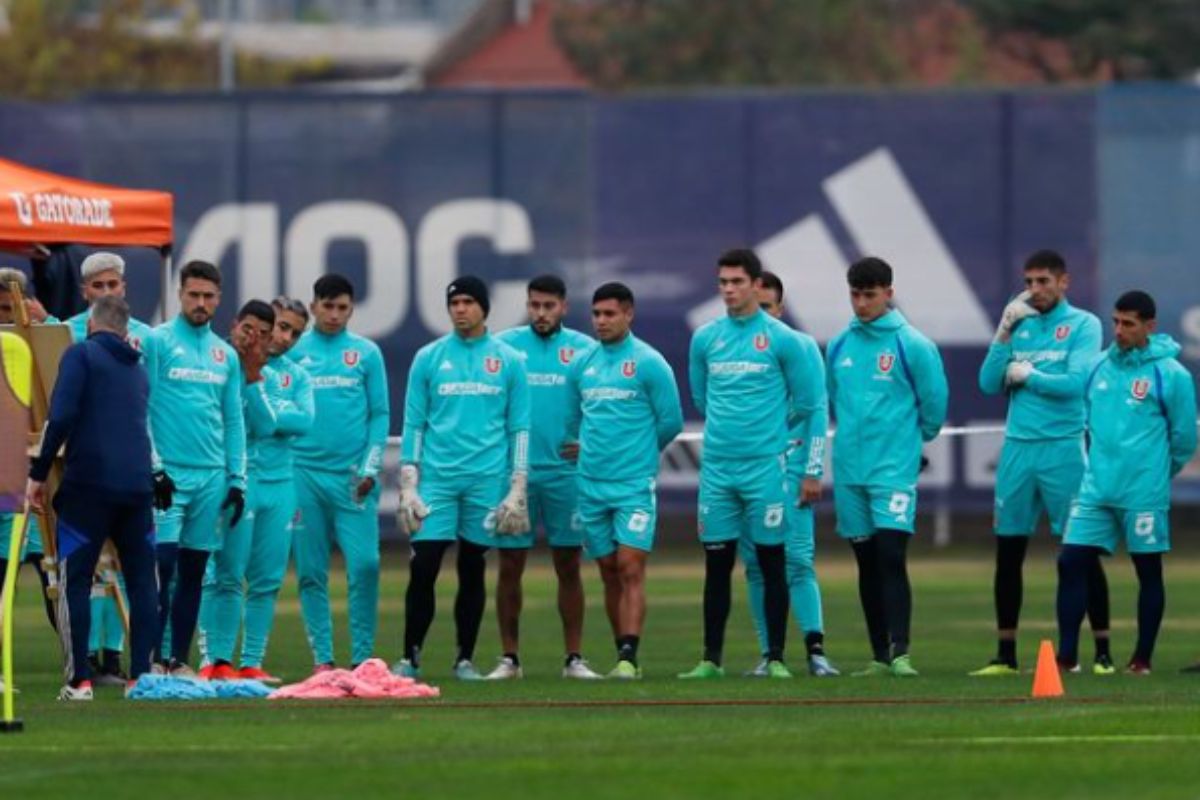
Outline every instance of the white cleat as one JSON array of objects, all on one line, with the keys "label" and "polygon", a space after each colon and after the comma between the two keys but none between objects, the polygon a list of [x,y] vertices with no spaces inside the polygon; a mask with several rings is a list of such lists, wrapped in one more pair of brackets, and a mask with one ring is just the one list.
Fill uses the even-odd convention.
[{"label": "white cleat", "polygon": [[90,681],[82,681],[78,687],[73,687],[69,684],[64,685],[60,691],[57,699],[61,701],[93,701],[93,689]]},{"label": "white cleat", "polygon": [[189,666],[185,663],[179,662],[172,662],[169,667],[168,674],[172,677],[190,679],[197,679],[197,673]]},{"label": "white cleat", "polygon": [[486,675],[486,680],[515,680],[523,678],[523,670],[511,657],[503,656],[498,660],[498,664],[491,672]]},{"label": "white cleat", "polygon": [[833,677],[840,676],[840,671],[823,655],[816,654],[808,656],[808,670],[811,676],[816,677]]},{"label": "white cleat", "polygon": [[562,678],[585,680],[599,680],[604,677],[592,670],[586,660],[579,658],[574,658],[563,667],[562,674]]},{"label": "white cleat", "polygon": [[769,660],[764,656],[756,665],[754,668],[743,673],[743,677],[764,678],[768,677],[768,670]]}]

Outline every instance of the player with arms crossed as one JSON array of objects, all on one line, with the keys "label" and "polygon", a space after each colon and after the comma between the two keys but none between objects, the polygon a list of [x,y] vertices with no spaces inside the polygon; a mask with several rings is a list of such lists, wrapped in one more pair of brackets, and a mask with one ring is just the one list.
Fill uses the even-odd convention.
[{"label": "player with arms crossed", "polygon": [[873,656],[872,662],[855,676],[866,677],[890,674],[897,677],[916,677],[910,658],[911,590],[907,573],[906,550],[914,528],[922,443],[936,438],[944,422],[948,403],[948,388],[940,355],[934,343],[910,325],[899,311],[891,308],[893,275],[891,267],[881,259],[869,256],[854,263],[846,273],[855,320],[829,344],[827,356],[830,399],[837,425],[833,451],[835,505],[839,535],[850,541],[858,564],[860,597]]},{"label": "player with arms crossed", "polygon": [[1099,557],[1112,554],[1123,540],[1138,575],[1137,644],[1126,671],[1140,675],[1150,675],[1153,651],[1166,604],[1161,557],[1170,550],[1169,512],[1171,479],[1187,464],[1197,447],[1195,382],[1177,358],[1181,348],[1169,335],[1156,334],[1156,305],[1150,294],[1130,290],[1117,299],[1113,313],[1114,341],[1090,372],[1085,385],[1085,406],[1089,444],[1087,465],[1075,505],[1071,509],[1058,561],[1059,579],[1057,605],[1059,632],[1058,662],[1061,670],[1076,671],[1078,663],[1078,634],[1088,602],[1090,576]]},{"label": "player with arms crossed", "polygon": [[588,555],[597,560],[605,592],[605,607],[615,639],[618,661],[608,678],[628,680],[642,677],[637,655],[646,614],[645,583],[646,562],[654,544],[657,514],[656,483],[660,453],[682,429],[682,411],[675,377],[663,356],[632,334],[630,329],[634,316],[634,295],[627,286],[614,282],[601,285],[592,296],[593,329],[600,343],[575,359],[568,374],[569,409],[567,445],[578,441],[578,510]]}]

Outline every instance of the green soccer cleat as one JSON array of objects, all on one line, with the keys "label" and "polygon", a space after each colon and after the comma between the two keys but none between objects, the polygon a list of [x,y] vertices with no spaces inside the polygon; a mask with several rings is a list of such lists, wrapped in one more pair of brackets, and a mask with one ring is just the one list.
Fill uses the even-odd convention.
[{"label": "green soccer cleat", "polygon": [[453,670],[454,677],[461,681],[480,681],[485,679],[483,675],[477,670],[470,660],[462,659],[455,664]]},{"label": "green soccer cleat", "polygon": [[872,661],[863,669],[851,673],[852,677],[865,678],[881,677],[890,675],[891,671],[888,664],[878,661]]},{"label": "green soccer cleat", "polygon": [[725,673],[724,668],[711,661],[707,660],[702,660],[692,670],[677,675],[678,679],[689,680],[695,680],[718,679],[725,677]]},{"label": "green soccer cleat", "polygon": [[983,667],[967,674],[972,677],[999,677],[1019,675],[1020,673],[1019,669],[1015,666],[999,660],[993,660]]},{"label": "green soccer cleat", "polygon": [[1116,674],[1117,670],[1110,656],[1098,656],[1093,664],[1092,671],[1095,676],[1111,676]]},{"label": "green soccer cleat", "polygon": [[918,677],[919,673],[912,665],[909,655],[905,654],[897,657],[893,659],[889,667],[891,675],[895,677],[902,678]]},{"label": "green soccer cleat", "polygon": [[642,678],[642,672],[641,668],[626,660],[620,660],[612,670],[605,676],[609,679],[620,680],[636,680]]},{"label": "green soccer cleat", "polygon": [[773,660],[767,664],[767,677],[774,679],[790,679],[794,677],[793,674],[783,661]]}]

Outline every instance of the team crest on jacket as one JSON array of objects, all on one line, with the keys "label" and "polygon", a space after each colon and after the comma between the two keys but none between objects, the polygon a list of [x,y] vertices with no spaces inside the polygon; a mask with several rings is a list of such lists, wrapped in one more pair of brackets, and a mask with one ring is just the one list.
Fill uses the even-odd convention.
[{"label": "team crest on jacket", "polygon": [[286,372],[281,375],[280,384],[281,388],[286,389],[290,387],[292,382],[292,378],[291,374]]},{"label": "team crest on jacket", "polygon": [[621,370],[622,375],[628,378],[634,377],[636,373],[636,362],[632,360],[627,360],[622,363]]},{"label": "team crest on jacket", "polygon": [[1055,332],[1055,339],[1060,342],[1065,340],[1069,336],[1071,329],[1071,325],[1064,324],[1056,327]]},{"label": "team crest on jacket", "polygon": [[214,347],[210,352],[215,363],[220,364],[224,364],[226,361],[226,354],[223,348],[219,347]]},{"label": "team crest on jacket", "polygon": [[877,365],[879,372],[886,374],[890,372],[894,365],[895,361],[895,355],[890,353],[880,353],[877,359]]},{"label": "team crest on jacket", "polygon": [[559,362],[565,365],[569,365],[571,362],[575,353],[575,348],[563,347],[558,350]]},{"label": "team crest on jacket", "polygon": [[1150,384],[1149,380],[1142,378],[1134,380],[1131,385],[1131,393],[1134,398],[1138,400],[1144,400],[1148,393]]},{"label": "team crest on jacket", "polygon": [[756,350],[761,351],[765,351],[769,345],[769,338],[764,334],[757,334],[754,338],[753,343]]},{"label": "team crest on jacket", "polygon": [[484,362],[485,369],[490,374],[494,374],[499,373],[502,365],[500,358],[490,357],[485,357]]},{"label": "team crest on jacket", "polygon": [[360,353],[356,350],[344,350],[342,356],[343,363],[348,367],[353,367],[359,363],[360,359]]}]

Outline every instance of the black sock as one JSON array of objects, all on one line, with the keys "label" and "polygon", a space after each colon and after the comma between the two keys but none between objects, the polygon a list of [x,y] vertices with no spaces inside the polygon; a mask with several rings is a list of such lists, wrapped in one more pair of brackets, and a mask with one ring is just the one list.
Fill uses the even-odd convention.
[{"label": "black sock", "polygon": [[731,606],[731,581],[737,553],[737,541],[705,543],[705,577],[703,594],[704,652],[703,658],[719,666],[722,662],[723,647],[727,622]]},{"label": "black sock", "polygon": [[617,642],[618,656],[618,660],[628,661],[636,667],[638,663],[637,659],[638,655],[638,649],[640,642],[640,637],[633,635],[627,635],[618,638]]},{"label": "black sock", "polygon": [[451,543],[444,541],[412,542],[409,583],[406,590],[405,603],[404,657],[415,666],[419,665],[420,651],[436,613],[436,583],[444,554]]},{"label": "black sock", "polygon": [[520,661],[517,652],[506,652],[502,655],[511,661],[514,666],[520,666]]},{"label": "black sock", "polygon": [[817,631],[812,631],[805,634],[805,644],[807,655],[810,656],[824,655],[823,643],[824,639],[823,632]]},{"label": "black sock", "polygon": [[120,665],[121,651],[109,649],[103,649],[102,654],[101,667],[103,672],[113,674],[120,672]]},{"label": "black sock", "polygon": [[168,660],[168,645],[164,638],[170,616],[173,584],[178,557],[178,546],[174,544],[159,544],[155,547],[158,588],[158,632],[155,638],[156,645],[153,657],[160,663],[165,664]]},{"label": "black sock", "polygon": [[172,598],[171,619],[171,658],[180,663],[187,663],[198,616],[202,592],[203,579],[209,556],[209,552],[180,547],[178,551],[176,590]]},{"label": "black sock", "polygon": [[1088,601],[1088,576],[1093,567],[1092,562],[1100,557],[1101,548],[1078,545],[1064,545],[1058,557],[1057,565],[1059,578],[1056,605],[1059,633],[1058,659],[1062,664],[1073,665],[1078,663],[1078,648],[1079,630],[1086,612]]},{"label": "black sock", "polygon": [[787,622],[789,610],[789,599],[785,547],[781,544],[776,546],[755,545],[756,553],[763,577],[764,587],[764,615],[767,631],[769,660],[782,661],[786,644]]},{"label": "black sock", "polygon": [[998,646],[997,661],[1005,664],[1013,668],[1017,668],[1016,647],[1016,643],[1015,639],[998,639]]},{"label": "black sock", "polygon": [[1157,637],[1165,609],[1165,589],[1162,572],[1162,559],[1159,553],[1131,555],[1137,574],[1139,583],[1138,600],[1138,630],[1137,643],[1132,659],[1150,666]]},{"label": "black sock", "polygon": [[858,589],[873,657],[876,661],[887,663],[888,659],[888,648],[887,627],[884,615],[881,581],[876,553],[876,544],[873,537],[851,540],[852,547],[858,566]]},{"label": "black sock", "polygon": [[891,647],[890,657],[894,658],[908,654],[909,646],[912,605],[911,588],[907,572],[906,553],[911,534],[894,530],[879,530],[876,534],[878,558],[883,587],[884,610]]},{"label": "black sock", "polygon": [[[54,603],[50,598],[48,593],[49,583],[49,577],[42,565],[42,554],[31,553],[26,556],[25,561],[33,566],[38,576],[41,587],[43,604],[52,629],[57,631],[57,617]],[[0,581],[4,573],[0,571]]]},{"label": "black sock", "polygon": [[1088,594],[1087,617],[1094,633],[1095,649],[1096,658],[1106,657],[1111,658],[1108,632],[1110,628],[1110,601],[1108,585],[1102,559],[1097,556],[1088,574]]},{"label": "black sock", "polygon": [[[1015,631],[1018,627],[1023,598],[1023,565],[1030,536],[998,536],[994,580],[994,597],[997,628],[1002,631]],[[1016,667],[1015,640],[999,638],[997,660]]]},{"label": "black sock", "polygon": [[455,616],[458,646],[456,661],[472,660],[486,604],[485,572],[487,548],[461,539],[458,542],[457,572],[459,584],[455,605]]},{"label": "black sock", "polygon": [[570,652],[565,656],[564,666],[570,666],[575,663],[583,660],[581,654],[577,652]]}]

